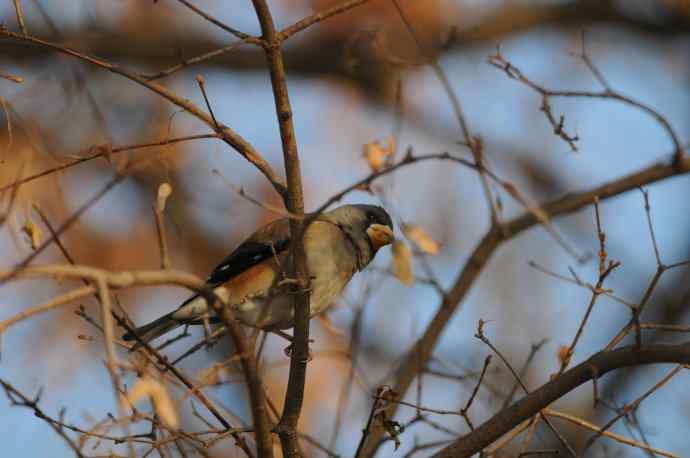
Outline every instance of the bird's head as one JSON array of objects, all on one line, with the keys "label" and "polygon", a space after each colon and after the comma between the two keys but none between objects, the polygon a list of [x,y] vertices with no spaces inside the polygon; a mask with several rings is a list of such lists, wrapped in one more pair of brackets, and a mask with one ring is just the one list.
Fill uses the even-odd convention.
[{"label": "bird's head", "polygon": [[391,217],[382,207],[363,204],[345,205],[324,214],[324,218],[338,225],[352,241],[358,251],[360,271],[370,262],[380,248],[391,243],[394,239],[393,223]]}]

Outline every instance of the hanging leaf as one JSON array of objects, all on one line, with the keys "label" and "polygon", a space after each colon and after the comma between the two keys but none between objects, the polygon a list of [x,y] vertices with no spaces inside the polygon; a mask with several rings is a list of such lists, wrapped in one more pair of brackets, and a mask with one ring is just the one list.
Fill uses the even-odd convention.
[{"label": "hanging leaf", "polygon": [[404,241],[400,240],[395,240],[392,245],[393,261],[393,273],[404,285],[411,286],[414,282],[414,274],[412,268],[412,254],[410,249]]},{"label": "hanging leaf", "polygon": [[213,385],[218,385],[221,381],[221,374],[222,364],[214,364],[210,366],[201,370],[198,376],[198,378],[204,386]]},{"label": "hanging leaf", "polygon": [[395,140],[392,136],[388,138],[388,145],[383,145],[380,141],[375,141],[368,143],[363,146],[363,155],[366,159],[373,173],[375,173],[381,170],[392,161],[396,146]]},{"label": "hanging leaf", "polygon": [[167,200],[172,193],[173,189],[169,182],[163,182],[158,188],[157,198],[156,203],[156,211],[162,214],[165,210]]},{"label": "hanging leaf", "polygon": [[440,249],[440,244],[435,240],[419,225],[415,224],[403,226],[403,231],[406,237],[416,245],[419,249],[428,254],[435,255],[439,253]]},{"label": "hanging leaf", "polygon": [[127,395],[127,400],[133,404],[143,397],[149,397],[152,401],[155,410],[158,416],[164,424],[171,428],[177,428],[179,424],[179,419],[173,402],[164,386],[158,381],[150,377],[145,376],[137,381]]},{"label": "hanging leaf", "polygon": [[39,226],[37,226],[29,217],[26,221],[22,227],[22,231],[26,234],[29,240],[32,249],[36,249],[40,246],[42,238],[42,232]]},{"label": "hanging leaf", "polygon": [[560,363],[563,364],[568,363],[572,355],[571,350],[569,346],[564,345],[559,347],[557,356]]}]

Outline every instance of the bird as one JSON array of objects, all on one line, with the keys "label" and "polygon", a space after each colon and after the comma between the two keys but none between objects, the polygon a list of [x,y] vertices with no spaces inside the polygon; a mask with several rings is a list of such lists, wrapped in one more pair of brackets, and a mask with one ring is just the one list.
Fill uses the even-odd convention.
[{"label": "bird", "polygon": [[[232,310],[234,317],[242,323],[251,327],[279,333],[294,326],[294,306],[285,272],[288,261],[290,241],[289,218],[281,218],[261,227],[244,241],[213,270],[206,280],[206,285]],[[395,237],[392,219],[383,207],[367,204],[351,204],[338,207],[330,211],[317,214],[304,232],[303,239],[309,283],[310,305],[309,318],[324,312],[341,293],[355,274],[367,267],[382,247],[392,243]],[[136,340],[133,350],[183,325],[202,324],[211,317],[206,298],[198,293],[185,300],[176,310],[124,334],[123,339],[127,341]]]}]

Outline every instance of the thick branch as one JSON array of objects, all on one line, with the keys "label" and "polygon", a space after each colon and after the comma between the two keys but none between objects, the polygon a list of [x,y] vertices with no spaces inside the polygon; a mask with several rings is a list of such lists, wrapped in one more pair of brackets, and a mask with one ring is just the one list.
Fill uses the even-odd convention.
[{"label": "thick branch", "polygon": [[526,419],[531,417],[550,404],[579,386],[596,377],[600,377],[606,373],[619,368],[654,363],[673,363],[686,364],[690,363],[690,342],[678,345],[655,345],[643,346],[637,349],[633,346],[624,347],[613,351],[604,351],[596,354],[589,359],[531,393],[508,408],[501,411],[482,425],[439,452],[434,457],[453,457],[458,458],[469,457],[480,451]]},{"label": "thick branch", "polygon": [[[297,432],[297,425],[302,406],[308,357],[309,311],[309,296],[307,284],[306,257],[302,238],[303,222],[300,218],[290,218],[290,232],[292,236],[291,261],[287,274],[291,278],[298,280],[294,288],[294,326],[289,376],[283,412],[278,428],[284,457],[300,456]],[[300,163],[295,136],[280,39],[268,6],[265,0],[252,0],[261,27],[265,54],[269,70],[280,131],[287,182],[287,193],[284,197],[284,203],[289,213],[300,216],[304,215],[304,205]],[[267,449],[258,456],[272,456],[272,449]],[[270,444],[270,433],[268,439]]]},{"label": "thick branch", "polygon": [[[423,335],[408,351],[395,375],[394,391],[402,395],[406,393],[418,373],[418,368],[426,366],[437,343],[446,327],[493,254],[501,243],[538,224],[539,221],[532,211],[506,222],[499,227],[495,226],[488,231],[463,267],[449,292],[444,298],[436,314],[427,327]],[[568,195],[542,205],[541,210],[551,218],[572,213],[592,203],[595,196],[602,200],[616,196],[630,190],[690,171],[690,159],[686,157],[676,164],[669,162],[654,165],[635,173],[587,191]],[[373,456],[381,442],[385,431],[381,428],[375,428],[370,435],[362,456]],[[398,406],[394,406],[391,417],[395,414]]]}]

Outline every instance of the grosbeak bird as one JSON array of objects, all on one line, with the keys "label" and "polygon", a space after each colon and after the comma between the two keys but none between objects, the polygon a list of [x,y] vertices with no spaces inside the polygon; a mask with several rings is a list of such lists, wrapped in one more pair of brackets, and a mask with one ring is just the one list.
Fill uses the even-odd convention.
[{"label": "grosbeak bird", "polygon": [[[205,283],[232,309],[234,316],[246,325],[266,330],[278,330],[290,328],[294,325],[293,301],[286,283],[285,269],[288,263],[289,233],[289,218],[283,218],[270,223],[258,230],[242,243],[213,270]],[[380,248],[392,242],[394,237],[392,219],[382,207],[359,204],[342,206],[318,216],[306,229],[303,239],[308,273],[310,280],[310,318],[326,310],[345,287],[356,272],[364,269],[373,259]],[[203,323],[204,318],[209,318],[209,308],[205,298],[197,294],[191,297],[176,310],[134,330],[135,335],[142,341],[148,342],[182,325]],[[135,340],[134,334],[129,332],[123,336],[123,340]]]}]

